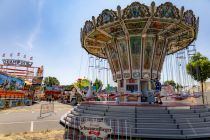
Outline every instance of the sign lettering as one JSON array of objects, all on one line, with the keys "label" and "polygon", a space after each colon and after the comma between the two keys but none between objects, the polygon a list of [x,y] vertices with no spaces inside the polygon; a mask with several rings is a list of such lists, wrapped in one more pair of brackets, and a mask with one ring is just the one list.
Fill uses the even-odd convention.
[{"label": "sign lettering", "polygon": [[80,127],[80,131],[83,132],[84,135],[98,138],[106,138],[107,136],[108,135],[112,133],[112,128],[105,123],[106,122],[92,121],[84,121],[86,122],[81,123]]},{"label": "sign lettering", "polygon": [[23,60],[9,59],[2,59],[4,65],[12,66],[16,65],[14,66],[25,66],[23,67],[27,66],[25,67],[31,67],[33,63],[34,62],[31,62]]}]

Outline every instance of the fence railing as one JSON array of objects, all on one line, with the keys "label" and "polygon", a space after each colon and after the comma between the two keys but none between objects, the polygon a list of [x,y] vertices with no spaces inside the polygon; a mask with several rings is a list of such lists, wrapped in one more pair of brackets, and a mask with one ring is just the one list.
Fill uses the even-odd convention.
[{"label": "fence railing", "polygon": [[206,103],[204,104],[209,105],[208,98],[208,96],[204,96]]},{"label": "fence railing", "polygon": [[72,117],[66,117],[65,120],[65,130],[64,139],[67,140],[129,140],[133,139],[132,136],[132,132],[136,130],[130,126],[127,120],[117,119],[111,119],[95,117],[74,116]]}]

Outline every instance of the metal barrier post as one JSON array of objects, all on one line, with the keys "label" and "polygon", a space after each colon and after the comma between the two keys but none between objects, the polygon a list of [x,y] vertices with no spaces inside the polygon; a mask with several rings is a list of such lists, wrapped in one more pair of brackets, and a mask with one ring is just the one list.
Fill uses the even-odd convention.
[{"label": "metal barrier post", "polygon": [[[96,117],[96,122],[98,122],[98,119]],[[97,136],[96,139],[97,140]],[[103,119],[103,121],[104,121],[104,120]]]},{"label": "metal barrier post", "polygon": [[124,140],[124,131],[123,133],[124,129],[123,124],[122,122],[122,140]]},{"label": "metal barrier post", "polygon": [[42,110],[42,106],[41,104],[40,113],[40,117],[41,119]]},{"label": "metal barrier post", "polygon": [[78,140],[79,136],[79,131],[78,133],[79,129],[79,125],[78,118],[75,120],[77,120],[76,123],[77,128],[76,135],[76,140]]},{"label": "metal barrier post", "polygon": [[119,140],[119,135],[120,131],[119,120],[117,120],[118,126],[118,140]]},{"label": "metal barrier post", "polygon": [[68,139],[70,139],[70,133],[69,129],[70,125],[71,122],[69,122],[67,126],[67,131],[68,137],[67,135]]},{"label": "metal barrier post", "polygon": [[[81,136],[81,131],[79,131],[79,140],[80,140]],[[81,126],[81,118],[79,118],[79,123]],[[78,127],[78,129],[79,129],[79,128]]]},{"label": "metal barrier post", "polygon": [[[86,140],[87,140],[87,136],[86,135]],[[87,117],[85,120],[87,121]]]},{"label": "metal barrier post", "polygon": [[206,103],[208,106],[208,97],[206,96],[205,95],[206,99]]},{"label": "metal barrier post", "polygon": [[53,110],[52,110],[54,114],[54,100],[53,102]]},{"label": "metal barrier post", "polygon": [[115,125],[115,119],[114,121],[114,140],[116,140],[116,136]]},{"label": "metal barrier post", "polygon": [[125,123],[126,131],[125,129],[126,133],[126,140],[127,140],[127,121],[125,119]]},{"label": "metal barrier post", "polygon": [[64,134],[64,138],[65,140],[68,134],[67,132],[66,134],[66,118],[64,118],[65,120],[65,130]]},{"label": "metal barrier post", "polygon": [[74,119],[74,127],[73,136],[73,140],[75,140],[75,137],[76,133],[75,135],[76,127],[76,116]]},{"label": "metal barrier post", "polygon": [[[110,120],[110,126],[112,129],[112,123],[111,122],[112,120],[110,118],[109,122]],[[113,139],[111,137],[112,135],[110,133],[110,140]]]},{"label": "metal barrier post", "polygon": [[[85,137],[81,132],[81,140],[84,140],[85,138]],[[83,123],[85,120],[84,116],[82,119]],[[80,122],[80,124],[81,124],[81,123]]]}]

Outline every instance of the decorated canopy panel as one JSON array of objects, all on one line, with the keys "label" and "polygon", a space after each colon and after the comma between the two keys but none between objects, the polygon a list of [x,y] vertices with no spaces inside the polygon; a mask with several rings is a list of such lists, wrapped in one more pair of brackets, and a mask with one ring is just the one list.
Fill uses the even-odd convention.
[{"label": "decorated canopy panel", "polygon": [[178,8],[170,2],[167,2],[158,6],[157,7],[153,1],[150,6],[145,5],[138,2],[134,2],[123,9],[119,6],[118,6],[116,11],[107,9],[103,10],[101,14],[97,17],[92,17],[92,20],[86,21],[84,26],[81,30],[81,43],[83,48],[89,53],[102,58],[108,58],[110,64],[112,68],[113,76],[115,80],[126,79],[153,78],[158,77],[161,71],[163,62],[166,55],[173,53],[185,48],[196,39],[199,21],[195,16],[192,10],[185,10],[184,7]]}]

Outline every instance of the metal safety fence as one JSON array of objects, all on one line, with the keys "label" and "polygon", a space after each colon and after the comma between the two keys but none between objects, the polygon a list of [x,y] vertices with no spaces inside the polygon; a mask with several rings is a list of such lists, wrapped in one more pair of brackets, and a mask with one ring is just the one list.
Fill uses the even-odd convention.
[{"label": "metal safety fence", "polygon": [[54,102],[50,103],[41,104],[40,113],[40,118],[45,114],[54,113]]},{"label": "metal safety fence", "polygon": [[135,130],[129,123],[128,125],[128,121],[124,119],[112,119],[97,117],[74,116],[72,117],[66,117],[65,120],[65,130],[64,139],[67,140],[131,140],[135,139],[132,135]]}]

